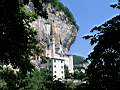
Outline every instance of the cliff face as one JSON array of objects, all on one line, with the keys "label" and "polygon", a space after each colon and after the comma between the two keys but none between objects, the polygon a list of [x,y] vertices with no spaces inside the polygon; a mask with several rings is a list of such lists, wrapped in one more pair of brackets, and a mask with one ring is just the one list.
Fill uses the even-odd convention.
[{"label": "cliff face", "polygon": [[39,18],[32,23],[32,24],[34,28],[38,31],[37,39],[39,42],[41,46],[42,44],[45,48],[49,48],[49,47],[51,43],[51,39],[52,41],[53,42],[52,38],[53,39],[54,39],[55,46],[56,50],[60,48],[60,45],[63,49],[63,52],[66,53],[68,52],[71,45],[75,39],[77,32],[78,31],[76,27],[70,22],[68,18],[62,10],[61,11],[57,11],[55,8],[51,8],[51,7],[49,4],[47,8],[48,15],[48,19],[45,19],[41,17],[37,17]]}]

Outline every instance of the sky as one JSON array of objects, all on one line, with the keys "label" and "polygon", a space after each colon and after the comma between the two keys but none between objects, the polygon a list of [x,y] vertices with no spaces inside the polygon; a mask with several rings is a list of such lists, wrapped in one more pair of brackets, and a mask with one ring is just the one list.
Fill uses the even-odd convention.
[{"label": "sky", "polygon": [[60,0],[64,5],[68,7],[73,14],[77,24],[79,25],[79,30],[75,41],[72,45],[70,49],[70,54],[77,55],[85,57],[87,57],[89,53],[93,50],[93,46],[90,45],[89,40],[85,40],[82,38],[85,34],[86,35],[90,34],[90,31],[94,26],[103,24],[103,23],[119,13],[119,10],[114,9],[109,6],[116,1],[118,0]]}]

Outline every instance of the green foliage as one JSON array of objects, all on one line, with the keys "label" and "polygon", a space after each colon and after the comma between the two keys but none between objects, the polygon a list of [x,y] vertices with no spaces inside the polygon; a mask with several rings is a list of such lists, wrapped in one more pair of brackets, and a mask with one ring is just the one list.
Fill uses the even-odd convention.
[{"label": "green foliage", "polygon": [[50,2],[52,6],[58,10],[59,11],[63,11],[67,17],[70,22],[74,25],[75,25],[76,29],[79,30],[79,26],[77,25],[73,15],[69,9],[65,6],[58,0],[51,0]]},{"label": "green foliage", "polygon": [[81,80],[81,82],[84,78],[86,74],[81,71],[81,69],[79,70],[75,70],[73,75],[74,79]]},{"label": "green foliage", "polygon": [[65,79],[70,79],[71,78],[71,74],[70,74],[67,66],[65,65],[64,67]]},{"label": "green foliage", "polygon": [[45,6],[46,8],[45,4],[46,5],[48,0],[30,0],[33,2],[34,6],[35,13],[42,17],[47,19],[48,17],[48,16]]},{"label": "green foliage", "polygon": [[[1,10],[0,19],[0,63],[0,89],[3,90],[47,90],[47,89],[50,90],[49,88],[46,89],[45,84],[46,85],[51,85],[51,90],[60,90],[62,89],[66,90],[65,84],[58,81],[52,81],[46,82],[50,77],[48,74],[48,78],[46,74],[41,71],[42,72],[37,71],[33,71],[34,67],[30,62],[30,57],[32,56],[39,51],[37,45],[36,47],[37,42],[35,37],[37,33],[30,25],[30,23],[36,19],[39,14],[42,17],[47,18],[47,12],[46,12],[44,7],[43,4],[45,5],[46,0],[31,0],[31,3],[32,1],[34,5],[34,9],[33,11],[25,9],[25,5],[28,5],[29,1],[30,0],[11,0],[13,1],[7,0],[1,0],[0,3],[0,12]],[[10,67],[4,68],[4,66],[8,66],[10,63],[11,67],[10,69]],[[71,15],[71,21],[73,21],[73,17]],[[17,73],[16,71],[15,73],[15,69],[18,69]]]},{"label": "green foliage", "polygon": [[[90,35],[84,36],[85,39],[89,39],[91,45],[95,45],[94,50],[94,51],[90,53],[87,59],[91,61],[91,64],[88,66],[87,75],[89,83],[82,84],[78,86],[77,86],[75,90],[94,90],[119,90],[120,78],[119,80],[120,74],[119,76],[120,68],[120,35],[119,37],[120,32],[119,27],[120,29],[120,15],[118,15],[107,21],[103,24],[99,26],[94,27],[94,28],[90,31],[95,33],[94,35]],[[120,9],[119,8],[119,3],[117,4],[111,5],[111,7]]]},{"label": "green foliage", "polygon": [[73,64],[76,65],[83,64],[85,60],[85,58],[80,56],[74,55],[73,56]]},{"label": "green foliage", "polygon": [[73,81],[72,79],[71,81],[67,81],[65,82],[66,88],[66,90],[74,90],[74,89],[76,86],[74,82]]},{"label": "green foliage", "polygon": [[74,90],[96,90],[88,86],[89,85],[84,83],[82,84],[81,84],[77,86],[76,87]]},{"label": "green foliage", "polygon": [[64,83],[58,80],[54,80],[56,81],[51,81],[46,83],[46,85],[47,89],[45,90],[70,90],[69,86],[68,88],[66,84],[67,83]]},{"label": "green foliage", "polygon": [[[96,89],[103,90],[119,90],[120,88],[119,86],[120,82],[120,78],[119,80],[120,74],[119,76],[120,68],[120,15],[118,15],[107,21],[103,24],[99,26],[94,27],[91,31],[96,33],[93,35],[88,35],[83,38],[88,39],[89,39],[91,45],[95,45],[94,50],[94,51],[90,53],[87,59],[91,61],[91,64],[88,66],[87,75],[89,78],[89,85],[85,86],[92,89],[93,90],[98,90]],[[119,8],[119,5],[120,3],[112,5],[111,6],[111,7],[120,9]]]},{"label": "green foliage", "polygon": [[36,18],[37,20],[37,16],[38,16],[35,12],[30,10],[26,8],[24,4],[20,4],[20,8],[19,6],[20,10],[19,8],[20,12],[19,10],[20,16],[20,17],[24,19],[27,23],[25,24],[28,24],[28,22],[31,22],[35,20]]},{"label": "green foliage", "polygon": [[19,90],[72,90],[70,87],[70,83],[68,84],[62,82],[58,80],[55,80],[53,81],[48,70],[44,69],[40,69],[40,71],[37,70],[33,71],[30,75],[29,73],[25,80],[25,83],[29,83],[27,85],[29,86],[26,86],[23,88]]},{"label": "green foliage", "polygon": [[96,30],[96,34],[92,35],[85,36],[84,38],[89,39],[90,39],[91,46],[95,44],[94,51],[90,53],[87,59],[91,61],[91,63],[88,68],[87,73],[87,74],[89,78],[90,86],[94,88],[92,89],[109,90],[118,90],[120,89],[119,86],[120,82],[118,78],[119,77],[120,77],[118,73],[120,71],[119,69],[120,65],[119,61],[120,62],[120,30],[120,15],[118,15],[109,20],[103,24],[92,29],[91,32],[95,32]]},{"label": "green foliage", "polygon": [[109,5],[113,8],[120,9],[120,0],[117,0],[119,1],[115,4]]},{"label": "green foliage", "polygon": [[6,86],[6,82],[5,81],[1,79],[0,82],[0,90],[5,90]]},{"label": "green foliage", "polygon": [[[28,4],[29,2],[29,0],[11,0],[13,1],[7,0],[1,0],[0,3],[0,12],[1,10],[0,19],[0,58],[0,82],[3,82],[3,84],[0,84],[0,88],[3,90],[17,90],[20,88],[25,87],[26,84],[24,82],[24,78],[26,77],[27,73],[32,71],[34,68],[34,67],[30,62],[30,57],[33,56],[38,49],[38,47],[36,47],[37,42],[35,37],[37,33],[32,27],[31,29],[30,23],[37,18],[37,14],[42,16],[46,18],[46,15],[48,15],[44,13],[42,4],[41,0],[32,0],[35,6],[35,11],[27,11],[24,6],[24,4]],[[6,70],[4,67],[4,66],[8,66],[10,64],[12,69],[9,69],[9,66]],[[14,70],[17,69],[20,71],[16,73],[15,74]],[[37,6],[38,4],[38,8]],[[43,14],[42,12],[43,10]],[[21,2],[22,1],[24,2]],[[39,2],[36,2],[37,1]]]},{"label": "green foliage", "polygon": [[73,58],[74,70],[74,74],[73,75],[74,79],[77,79],[82,81],[86,76],[85,72],[82,71],[85,71],[85,67],[83,67],[83,63],[84,64],[88,63],[85,61],[85,58],[80,56],[74,55]]},{"label": "green foliage", "polygon": [[[2,44],[0,46],[0,63],[3,65],[7,65],[11,63],[11,64],[13,67],[14,68],[20,68],[20,70],[24,73],[26,73],[27,70],[30,70],[32,67],[32,66],[29,62],[29,54],[31,53],[29,53],[31,49],[31,45],[33,43],[29,43],[28,45],[28,41],[31,39],[28,39],[30,36],[27,31],[29,29],[27,28],[26,27],[23,22],[23,18],[20,17],[19,10],[19,5],[18,1],[13,1],[12,4],[10,5],[9,3],[12,3],[8,1],[9,0],[4,0],[4,2],[2,3],[0,3],[1,4],[0,6],[1,12],[0,16],[2,17],[0,20],[0,41]],[[34,33],[31,33],[32,36],[34,36]],[[31,67],[28,69],[27,66]],[[30,29],[29,31],[31,31]],[[28,49],[29,47],[30,49]],[[24,71],[25,69],[26,71]]]},{"label": "green foliage", "polygon": [[0,82],[1,80],[0,86],[0,90],[26,90],[21,88],[25,88],[27,86],[27,82],[26,84],[24,77],[25,78],[23,74],[21,72],[17,71],[14,70],[8,67],[4,68],[2,71],[1,69],[0,76]]},{"label": "green foliage", "polygon": [[[25,80],[26,83],[28,83],[26,87],[25,86],[25,90],[47,90],[46,86],[45,85],[47,81],[50,81],[50,75],[48,71],[49,70],[43,69],[39,70],[41,71],[36,70],[32,72],[29,74],[28,75]],[[24,89],[23,88],[23,90],[24,90]]]}]

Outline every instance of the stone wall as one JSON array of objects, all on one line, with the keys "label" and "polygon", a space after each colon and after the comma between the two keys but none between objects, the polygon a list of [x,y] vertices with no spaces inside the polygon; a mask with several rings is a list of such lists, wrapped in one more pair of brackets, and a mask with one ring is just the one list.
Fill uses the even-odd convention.
[{"label": "stone wall", "polygon": [[46,19],[39,17],[36,21],[35,20],[32,24],[34,28],[38,31],[37,39],[39,42],[39,43],[43,45],[47,48],[49,48],[50,44],[51,44],[51,40],[52,36],[54,37],[55,41],[55,46],[56,50],[58,49],[60,45],[62,46],[64,53],[67,53],[72,43],[75,39],[77,32],[77,30],[74,25],[71,24],[71,21],[70,23],[67,17],[64,13],[63,11],[57,11],[56,9],[52,8],[49,6],[47,9],[48,15],[48,19]]}]

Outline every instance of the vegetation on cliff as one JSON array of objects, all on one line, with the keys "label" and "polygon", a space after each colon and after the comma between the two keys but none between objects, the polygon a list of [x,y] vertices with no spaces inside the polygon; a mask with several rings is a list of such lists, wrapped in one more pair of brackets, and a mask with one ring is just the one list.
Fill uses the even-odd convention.
[{"label": "vegetation on cliff", "polygon": [[79,31],[79,26],[77,25],[73,15],[69,9],[65,6],[62,4],[64,3],[62,3],[58,0],[50,0],[50,2],[52,6],[53,7],[57,9],[59,11],[63,11],[67,17],[70,22],[74,25],[75,25],[77,31],[78,29]]},{"label": "vegetation on cliff", "polygon": [[85,62],[85,58],[81,56],[73,55],[73,64],[76,65],[83,64]]}]

